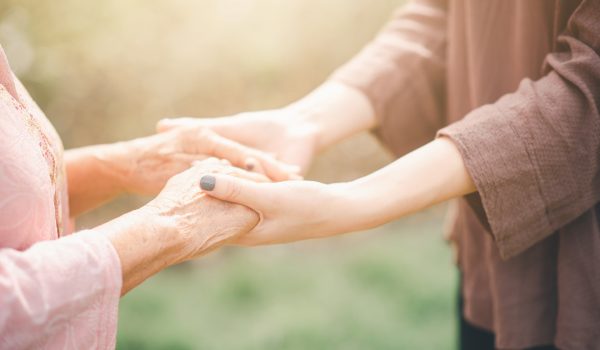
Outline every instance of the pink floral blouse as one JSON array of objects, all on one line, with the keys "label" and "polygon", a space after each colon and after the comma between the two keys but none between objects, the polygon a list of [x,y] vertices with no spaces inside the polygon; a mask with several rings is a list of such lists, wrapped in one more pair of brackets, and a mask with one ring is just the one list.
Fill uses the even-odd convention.
[{"label": "pink floral blouse", "polygon": [[62,156],[63,151],[61,141],[50,123],[11,71],[3,51],[0,46],[0,349],[111,349],[115,347],[117,316],[122,277],[118,256],[107,238],[90,230],[70,235],[67,187]]}]

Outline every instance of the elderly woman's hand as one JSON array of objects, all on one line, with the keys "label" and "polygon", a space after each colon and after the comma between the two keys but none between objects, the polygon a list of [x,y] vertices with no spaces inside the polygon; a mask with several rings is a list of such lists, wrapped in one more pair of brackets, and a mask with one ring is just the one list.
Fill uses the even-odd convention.
[{"label": "elderly woman's hand", "polygon": [[159,192],[170,177],[190,167],[193,162],[215,156],[224,159],[236,166],[257,173],[265,175],[275,181],[297,178],[298,167],[284,164],[266,153],[247,147],[225,138],[206,128],[191,127],[189,128],[178,128],[154,135],[118,143],[86,147],[67,151],[65,155],[69,182],[69,198],[71,214],[76,216],[124,192],[149,195],[153,195]]},{"label": "elderly woman's hand", "polygon": [[116,249],[120,258],[123,272],[123,294],[140,283],[149,276],[171,265],[201,256],[250,231],[260,220],[254,211],[243,206],[222,201],[207,196],[201,191],[199,182],[203,175],[213,173],[226,174],[252,181],[269,181],[264,176],[228,166],[217,160],[208,160],[197,163],[187,170],[171,178],[157,197],[142,207],[95,229],[108,235]]},{"label": "elderly woman's hand", "polygon": [[171,131],[137,139],[123,143],[115,164],[121,177],[120,179],[126,191],[144,194],[154,194],[162,189],[166,181],[174,175],[190,167],[192,162],[212,157],[228,160],[231,164],[254,172],[263,174],[275,181],[285,180],[296,177],[297,168],[280,162],[266,153],[248,147],[227,139],[208,129],[194,128],[180,128]]}]

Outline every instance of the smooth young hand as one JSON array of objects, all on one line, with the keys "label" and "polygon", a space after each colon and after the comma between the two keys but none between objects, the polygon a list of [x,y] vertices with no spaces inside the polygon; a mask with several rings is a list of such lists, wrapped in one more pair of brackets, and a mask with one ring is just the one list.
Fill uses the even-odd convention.
[{"label": "smooth young hand", "polygon": [[316,151],[316,130],[308,124],[302,122],[298,111],[292,109],[284,108],[283,109],[243,113],[229,117],[204,119],[187,117],[172,119],[163,119],[157,125],[157,131],[163,132],[181,128],[186,129],[211,130],[226,138],[268,153],[281,161],[299,166],[304,174],[308,168]]},{"label": "smooth young hand", "polygon": [[461,155],[451,140],[439,138],[399,159],[391,164],[365,177],[346,183],[327,185],[316,182],[302,181],[288,181],[277,183],[257,183],[220,174],[205,175],[201,181],[202,188],[208,195],[227,201],[242,204],[255,210],[261,217],[261,222],[248,234],[238,238],[237,243],[247,245],[282,243],[306,239],[324,237],[346,232],[368,229],[449,199],[475,191],[473,182],[464,165]]},{"label": "smooth young hand", "polygon": [[300,166],[303,173],[307,171],[314,156],[319,152],[331,145],[358,132],[371,128],[375,125],[374,112],[369,100],[362,92],[339,83],[327,82],[302,99],[282,109],[245,113],[230,117],[206,119],[190,118],[164,119],[158,123],[157,128],[159,132],[180,128],[210,129],[225,137],[248,146],[273,154],[281,161]]},{"label": "smooth young hand", "polygon": [[260,215],[261,221],[251,232],[238,238],[234,243],[249,246],[269,244],[284,243],[307,239],[324,237],[354,229],[351,220],[345,220],[353,215],[348,211],[353,209],[353,197],[344,184],[328,185],[312,181],[288,181],[276,183],[258,183],[221,174],[204,175],[200,183],[203,190],[211,196],[226,201],[241,204],[253,209]]}]

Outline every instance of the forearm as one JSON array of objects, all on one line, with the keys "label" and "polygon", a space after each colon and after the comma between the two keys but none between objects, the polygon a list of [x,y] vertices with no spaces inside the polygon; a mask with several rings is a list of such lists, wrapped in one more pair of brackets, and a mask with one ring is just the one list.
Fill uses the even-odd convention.
[{"label": "forearm", "polygon": [[370,101],[361,91],[338,82],[326,82],[302,99],[288,107],[303,124],[315,129],[317,136],[317,152],[361,131],[367,130],[375,126],[376,121],[374,111]]},{"label": "forearm", "polygon": [[367,176],[346,184],[342,184],[338,187],[347,193],[343,196],[347,198],[339,211],[341,231],[353,231],[371,228],[385,223],[455,197],[463,196],[476,190],[472,180],[466,169],[459,151],[449,139],[439,138],[410,153],[387,166]]},{"label": "forearm", "polygon": [[118,150],[118,144],[111,144],[109,145],[99,145],[80,148],[69,150],[65,152],[65,159],[69,193],[70,213],[74,217],[80,214],[112,199],[120,194],[124,191],[123,184],[123,171],[116,165],[120,156]]},{"label": "forearm", "polygon": [[113,245],[120,259],[123,281],[121,295],[125,294],[151,276],[171,265],[181,262],[185,246],[177,231],[169,226],[167,219],[162,222],[158,215],[150,215],[142,208],[128,213],[94,229],[97,233],[106,235]]},{"label": "forearm", "polygon": [[241,204],[253,209],[262,216],[262,220],[258,226],[248,234],[238,238],[237,243],[244,245],[272,244],[327,237],[343,233],[367,229],[377,226],[443,201],[475,191],[475,187],[465,167],[460,153],[450,140],[439,138],[401,158],[388,166],[370,175],[348,183],[326,184],[310,181],[292,181],[277,183],[257,183],[222,174],[208,175],[204,176],[200,183],[206,194],[225,201]]}]

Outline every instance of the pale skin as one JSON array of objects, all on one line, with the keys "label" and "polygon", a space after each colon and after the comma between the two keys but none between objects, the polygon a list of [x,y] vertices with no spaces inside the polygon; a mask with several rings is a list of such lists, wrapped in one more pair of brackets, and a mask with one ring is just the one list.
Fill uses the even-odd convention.
[{"label": "pale skin", "polygon": [[[259,182],[299,178],[296,167],[279,162],[269,155],[224,138],[209,130],[188,128],[114,144],[93,146],[67,151],[65,155],[71,214],[75,216],[99,205],[123,193],[135,193],[151,195],[160,194],[145,206],[95,228],[98,234],[105,234],[114,246],[121,263],[123,283],[122,294],[126,293],[150,276],[167,267],[205,254],[249,231],[259,222],[255,212],[243,206],[216,200],[205,195],[199,188],[199,181],[202,175],[219,172]],[[252,172],[231,166],[231,164],[253,170]],[[219,160],[210,156],[224,158]]]},{"label": "pale skin", "polygon": [[[279,183],[258,183],[225,175],[216,174],[204,179],[215,184],[213,189],[206,188],[206,194],[225,201],[245,205],[260,214],[262,220],[250,233],[237,238],[236,243],[243,245],[275,244],[314,238],[320,238],[374,227],[449,199],[465,195],[476,190],[472,180],[454,143],[446,138],[438,138],[399,159],[385,167],[365,177],[346,183],[327,184],[305,181],[287,181]],[[209,120],[189,118],[181,118],[161,121],[158,125],[159,132],[182,128],[208,128],[228,138],[268,152],[275,152],[279,159],[301,166],[305,171],[315,153],[356,133],[377,126],[374,110],[369,100],[362,92],[339,83],[327,82],[303,99],[281,110],[247,113],[236,116]],[[235,125],[245,125],[237,129]]]},{"label": "pale skin", "polygon": [[186,129],[174,130],[164,133],[112,144],[91,146],[65,151],[65,159],[69,189],[70,214],[76,216],[101,204],[123,193],[154,195],[158,193],[170,177],[190,167],[193,162],[213,157],[225,159],[235,166],[263,174],[276,181],[298,178],[297,173],[299,169],[295,166],[289,165],[276,160],[269,154],[261,152],[225,138],[208,129],[191,127]]}]

